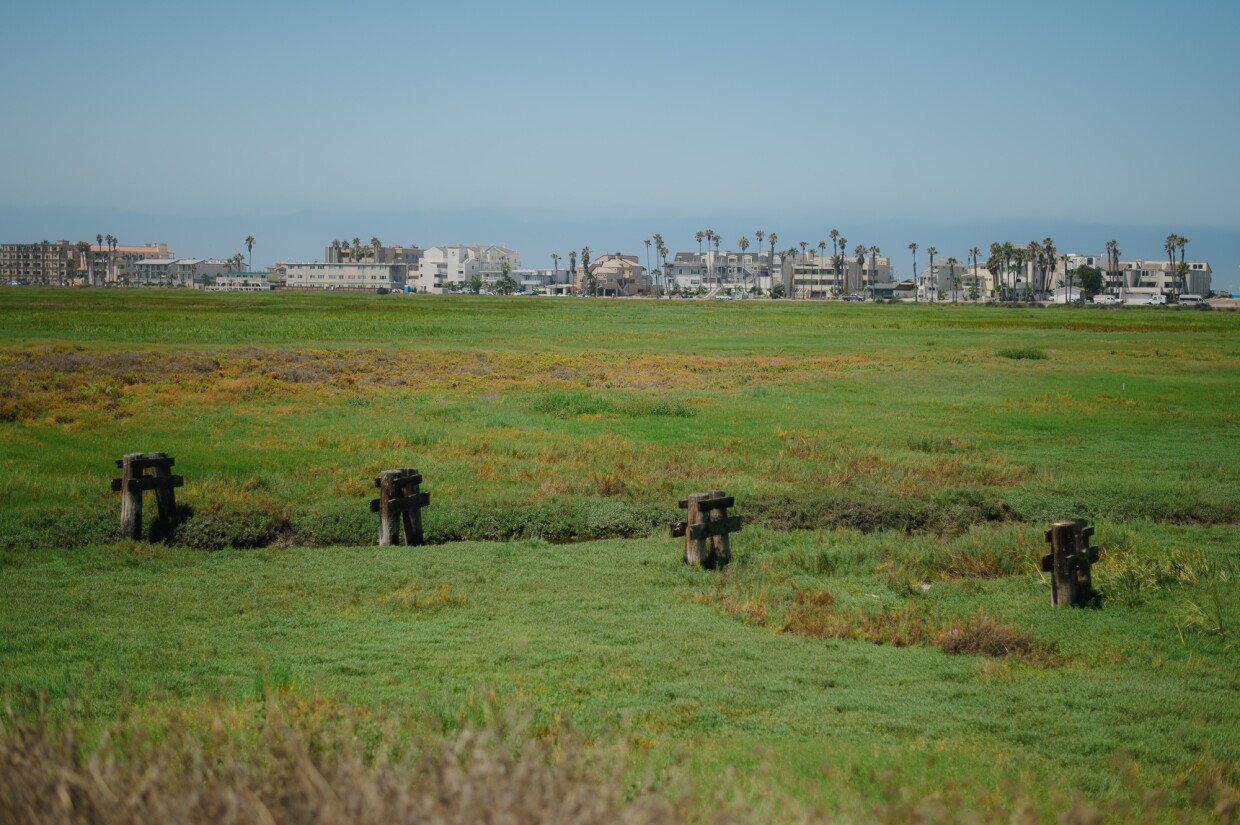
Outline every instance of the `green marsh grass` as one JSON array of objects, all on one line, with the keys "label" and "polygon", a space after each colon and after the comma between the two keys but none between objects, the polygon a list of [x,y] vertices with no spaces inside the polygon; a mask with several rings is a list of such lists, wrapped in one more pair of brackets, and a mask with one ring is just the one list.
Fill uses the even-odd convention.
[{"label": "green marsh grass", "polygon": [[[82,697],[82,735],[177,714],[242,713],[246,735],[258,736],[257,709],[273,695],[387,719],[431,718],[450,737],[478,722],[479,695],[528,718],[537,744],[570,727],[588,748],[619,755],[626,778],[683,770],[695,801],[731,787],[745,822],[762,799],[789,800],[776,810],[882,821],[944,821],[966,807],[984,821],[1006,821],[1025,805],[1040,820],[1079,803],[1118,820],[1224,819],[1234,811],[1240,749],[1235,693],[1240,466],[1235,449],[1240,402],[1240,316],[1230,313],[1091,312],[1060,309],[500,299],[453,297],[3,289],[0,304],[0,697],[17,708],[33,691],[54,708]],[[143,449],[175,454],[185,518],[158,543],[116,542],[115,457]],[[686,492],[718,487],[735,496],[748,523],[723,574],[685,569],[666,530]],[[1052,611],[1040,561],[1048,522],[1084,516],[1098,525],[1100,609]],[[432,495],[425,549],[373,548],[377,526],[366,505],[379,469],[418,466]],[[996,354],[1026,347],[1052,355],[1036,362]],[[688,810],[707,820],[722,809],[695,802]]]}]

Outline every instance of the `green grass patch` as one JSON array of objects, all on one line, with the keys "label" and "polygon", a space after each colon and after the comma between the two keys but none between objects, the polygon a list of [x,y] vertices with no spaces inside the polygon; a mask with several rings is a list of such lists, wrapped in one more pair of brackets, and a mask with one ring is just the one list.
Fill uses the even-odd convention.
[{"label": "green grass patch", "polygon": [[999,357],[1015,360],[1047,360],[1048,356],[1044,349],[1029,347],[1009,347],[998,350],[995,354]]},{"label": "green grass patch", "polygon": [[[213,750],[210,764],[248,769],[276,799],[300,800],[269,740],[293,731],[324,778],[422,789],[419,761],[379,757],[416,744],[445,765],[471,729],[495,731],[495,707],[529,721],[527,733],[479,754],[514,794],[525,793],[492,758],[530,746],[566,793],[606,780],[607,816],[629,816],[643,789],[685,781],[652,801],[689,819],[792,820],[804,811],[847,820],[906,821],[1053,819],[1077,803],[1111,819],[1210,821],[1237,798],[1240,464],[1234,449],[1240,404],[1240,319],[1232,313],[1070,313],[1021,308],[567,300],[309,294],[209,295],[171,290],[2,290],[0,312],[0,702],[16,709],[0,740],[22,727],[41,776],[88,775],[93,744],[154,738],[151,748],[104,778],[122,801],[130,767],[166,772],[209,743],[217,716],[238,742]],[[179,520],[161,525],[148,498],[147,542],[116,541],[119,502],[108,486],[121,454],[157,449],[177,457]],[[687,570],[667,529],[686,493],[724,488],[747,521],[725,572]],[[1097,610],[1052,610],[1040,562],[1050,521],[1084,516],[1098,526]],[[373,477],[388,467],[418,467],[432,502],[423,517],[430,548],[376,548]],[[555,773],[568,738],[613,761],[578,785]],[[1013,369],[1002,360],[1022,352],[1054,353],[1034,369]],[[61,724],[79,731],[83,750],[56,754]],[[306,719],[264,728],[270,704]],[[172,718],[193,734],[165,753]],[[360,763],[333,730],[366,743]],[[177,787],[158,788],[176,811]]]}]

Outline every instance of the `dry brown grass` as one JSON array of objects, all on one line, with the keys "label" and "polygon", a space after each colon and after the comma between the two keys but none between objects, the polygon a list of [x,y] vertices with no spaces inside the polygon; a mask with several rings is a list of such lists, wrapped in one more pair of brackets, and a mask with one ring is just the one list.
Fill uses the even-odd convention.
[{"label": "dry brown grass", "polygon": [[761,587],[755,591],[718,587],[688,596],[691,601],[719,607],[731,615],[752,624],[765,624],[786,633],[820,639],[845,639],[898,647],[933,646],[953,655],[977,655],[998,658],[1005,657],[1031,664],[1056,665],[1063,662],[1054,645],[1039,641],[1021,629],[997,621],[980,608],[976,613],[963,617],[946,618],[934,616],[913,601],[899,606],[884,605],[876,609],[862,609],[838,605],[834,596],[827,590],[802,589],[794,585],[789,596],[775,587]]},{"label": "dry brown grass", "polygon": [[63,414],[79,407],[116,409],[121,415],[128,400],[195,396],[199,403],[224,403],[257,398],[301,398],[314,393],[353,392],[415,386],[421,389],[592,388],[647,390],[673,387],[682,391],[706,389],[726,392],[758,380],[796,380],[883,365],[870,356],[842,356],[811,358],[727,357],[647,354],[618,357],[593,353],[485,354],[475,352],[305,349],[299,350],[243,348],[213,354],[193,352],[93,352],[81,347],[59,346],[8,352],[0,362],[0,420],[34,421],[51,409]]},{"label": "dry brown grass", "polygon": [[156,734],[141,724],[113,725],[97,745],[85,747],[79,727],[51,725],[45,717],[8,717],[0,738],[0,820],[6,823],[182,823],[262,823],[445,823],[664,823],[696,818],[690,803],[647,788],[627,789],[612,765],[569,738],[546,743],[527,735],[524,728],[499,725],[467,730],[450,737],[423,737],[398,750],[382,743],[368,751],[365,743],[372,733],[346,713],[320,725],[306,724],[305,709],[287,700],[267,702],[255,730],[234,712],[217,706],[209,719],[199,716],[183,719]]}]

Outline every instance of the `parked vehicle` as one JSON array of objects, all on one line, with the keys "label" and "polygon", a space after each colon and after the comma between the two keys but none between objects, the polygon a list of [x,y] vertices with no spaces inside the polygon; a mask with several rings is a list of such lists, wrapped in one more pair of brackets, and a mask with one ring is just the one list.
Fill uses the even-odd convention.
[{"label": "parked vehicle", "polygon": [[1147,303],[1152,306],[1157,305],[1161,306],[1167,304],[1166,296],[1162,294],[1151,295]]},{"label": "parked vehicle", "polygon": [[1184,294],[1179,297],[1179,304],[1182,306],[1186,306],[1195,307],[1207,305],[1207,300],[1204,296],[1192,294]]},{"label": "parked vehicle", "polygon": [[865,299],[863,295],[854,293],[850,294],[847,294],[842,297],[842,300],[851,302],[864,301]]},{"label": "parked vehicle", "polygon": [[1110,295],[1096,295],[1093,300],[1096,306],[1113,306],[1120,305],[1124,302],[1119,297]]}]

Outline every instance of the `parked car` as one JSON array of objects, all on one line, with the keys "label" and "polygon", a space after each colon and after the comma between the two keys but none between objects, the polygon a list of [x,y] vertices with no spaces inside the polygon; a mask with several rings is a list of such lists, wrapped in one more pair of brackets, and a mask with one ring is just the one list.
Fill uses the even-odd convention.
[{"label": "parked car", "polygon": [[1207,305],[1207,300],[1203,295],[1188,294],[1184,294],[1179,297],[1179,303],[1181,306],[1196,307]]},{"label": "parked car", "polygon": [[841,300],[851,302],[864,301],[865,299],[863,295],[854,293],[850,294],[845,294]]},{"label": "parked car", "polygon": [[1100,306],[1113,306],[1122,305],[1123,301],[1119,297],[1110,295],[1096,295],[1093,300],[1095,305]]},{"label": "parked car", "polygon": [[1162,294],[1151,295],[1147,303],[1152,306],[1161,306],[1167,304],[1166,296]]}]

